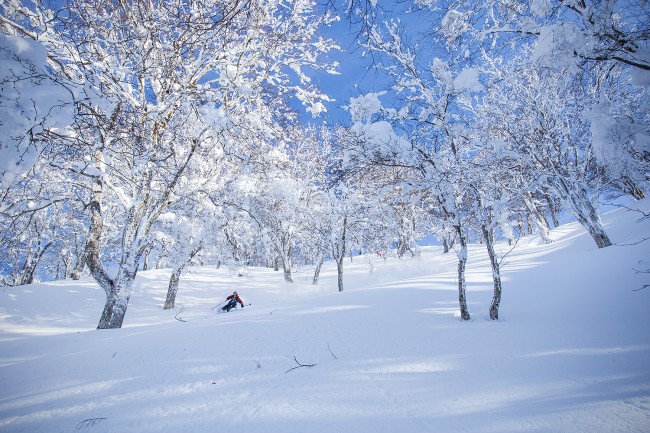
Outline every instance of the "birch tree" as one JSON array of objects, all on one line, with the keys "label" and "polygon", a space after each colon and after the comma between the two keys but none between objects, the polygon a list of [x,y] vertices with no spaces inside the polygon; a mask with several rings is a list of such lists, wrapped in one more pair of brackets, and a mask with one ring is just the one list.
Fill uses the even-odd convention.
[{"label": "birch tree", "polygon": [[[468,320],[470,315],[467,307],[465,273],[467,258],[467,235],[462,208],[469,205],[467,191],[463,184],[463,170],[467,161],[465,150],[469,143],[461,113],[465,111],[463,93],[480,90],[481,86],[477,78],[477,70],[470,68],[455,73],[443,59],[435,58],[428,62],[421,62],[418,50],[410,44],[405,28],[398,21],[387,21],[373,27],[366,46],[382,58],[383,69],[393,80],[390,90],[397,95],[395,106],[386,108],[380,101],[381,93],[365,95],[352,101],[351,110],[358,145],[353,147],[354,158],[366,163],[409,168],[417,177],[408,180],[411,189],[426,191],[426,195],[435,197],[436,205],[441,209],[442,219],[447,233],[452,233],[457,240],[458,274],[458,296],[462,320]],[[400,136],[395,133],[393,124],[405,131],[406,135]]]}]

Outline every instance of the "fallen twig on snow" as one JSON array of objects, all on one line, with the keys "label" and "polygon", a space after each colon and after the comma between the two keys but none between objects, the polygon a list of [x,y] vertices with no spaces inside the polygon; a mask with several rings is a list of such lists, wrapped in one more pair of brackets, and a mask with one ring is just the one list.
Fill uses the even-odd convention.
[{"label": "fallen twig on snow", "polygon": [[80,430],[85,427],[91,427],[95,425],[96,423],[107,419],[108,418],[103,417],[100,417],[96,418],[92,418],[86,419],[80,422],[76,425],[75,430]]},{"label": "fallen twig on snow", "polygon": [[617,246],[634,246],[644,242],[650,240],[650,237],[645,237],[640,240],[636,242],[629,243],[623,244],[614,244]]},{"label": "fallen twig on snow", "polygon": [[338,359],[338,358],[332,351],[329,344],[327,345],[331,355],[336,359]]},{"label": "fallen twig on snow", "polygon": [[285,372],[285,374],[291,371],[301,367],[312,367],[318,364],[303,364],[298,361],[296,357],[297,356],[293,356],[293,360],[298,364],[297,366],[290,369]]},{"label": "fallen twig on snow", "polygon": [[[633,269],[637,275],[638,274],[642,273],[645,274],[650,273],[650,269],[642,270]],[[633,289],[633,291],[640,291],[650,287],[650,284],[644,284],[641,288],[637,289]],[[644,261],[642,260],[638,262],[642,265],[644,264]]]},{"label": "fallen twig on snow", "polygon": [[[181,305],[181,307],[179,311],[178,310],[175,316],[176,320],[183,322],[185,322],[187,321],[178,316],[182,313],[182,312],[184,309],[184,305]],[[175,310],[176,312],[176,309]]]}]

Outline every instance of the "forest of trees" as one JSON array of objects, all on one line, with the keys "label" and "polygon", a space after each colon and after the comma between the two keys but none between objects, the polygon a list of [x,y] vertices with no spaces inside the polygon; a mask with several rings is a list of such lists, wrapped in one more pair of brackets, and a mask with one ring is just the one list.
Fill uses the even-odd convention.
[{"label": "forest of trees", "polygon": [[[493,265],[494,294],[489,317],[498,319],[501,285],[501,257],[494,244],[534,233],[550,243],[550,230],[569,216],[584,226],[599,249],[613,244],[599,218],[599,205],[626,195],[640,200],[647,194],[650,180],[650,119],[648,93],[650,82],[650,3],[644,0],[437,0],[396,1],[326,0],[68,0],[59,2],[7,0],[0,4],[0,285],[11,286],[91,275],[107,294],[98,328],[121,328],[137,271],[155,268],[172,269],[165,308],[173,308],[183,269],[194,264],[231,267],[266,266],[281,270],[289,284],[296,269],[310,269],[316,285],[323,260],[335,260],[342,292],[344,259],[361,251],[399,256],[419,254],[417,240],[433,235],[458,262],[457,290],[462,319],[469,319],[465,278],[468,242],[484,243]],[[347,123],[322,122],[331,98],[315,85],[320,74],[337,74],[339,42],[328,36],[327,28],[339,19],[347,22],[355,36],[359,56],[367,56],[382,87],[343,100],[349,116]],[[309,112],[318,123],[305,123],[298,110]]]}]

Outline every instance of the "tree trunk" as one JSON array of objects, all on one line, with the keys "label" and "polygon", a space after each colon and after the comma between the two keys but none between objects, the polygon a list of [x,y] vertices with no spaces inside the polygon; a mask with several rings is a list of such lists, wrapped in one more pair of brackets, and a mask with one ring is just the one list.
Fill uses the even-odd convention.
[{"label": "tree trunk", "polygon": [[318,283],[319,275],[324,261],[323,257],[319,258],[316,266],[312,282],[313,285],[317,285]]},{"label": "tree trunk", "polygon": [[518,212],[517,215],[517,227],[519,231],[520,236],[522,237],[526,235],[522,217],[520,212]]},{"label": "tree trunk", "polygon": [[599,216],[597,210],[589,199],[588,195],[584,187],[567,185],[565,181],[562,181],[562,185],[567,193],[574,215],[581,224],[593,238],[598,248],[604,248],[612,245],[611,241],[606,233]]},{"label": "tree trunk", "polygon": [[531,192],[525,193],[524,201],[529,214],[533,217],[534,222],[538,229],[542,238],[545,243],[550,243],[553,241],[550,237],[550,227],[545,217],[542,213],[537,206]]},{"label": "tree trunk", "polygon": [[592,206],[587,211],[587,216],[579,216],[578,219],[587,230],[594,240],[598,248],[604,248],[612,245],[611,241],[606,233],[604,228],[596,211]]},{"label": "tree trunk", "polygon": [[70,278],[74,280],[79,280],[83,274],[84,269],[86,265],[86,263],[84,259],[84,254],[82,251],[81,255],[75,254],[76,258],[76,262],[74,267],[70,274]]},{"label": "tree trunk", "polygon": [[130,293],[126,291],[112,292],[107,299],[103,312],[98,325],[96,329],[110,329],[121,328],[123,323],[129,301]]},{"label": "tree trunk", "polygon": [[550,212],[554,227],[556,228],[560,226],[558,215],[558,211],[555,202],[548,192],[544,194],[544,195],[549,208],[549,212]]},{"label": "tree trunk", "polygon": [[[89,208],[91,217],[87,242],[82,256],[96,282],[104,289],[106,296],[105,306],[96,329],[102,329],[121,328],[130,296],[131,286],[135,275],[131,278],[124,274],[124,269],[118,270],[118,277],[114,280],[109,277],[101,263],[100,254],[101,237],[103,230],[103,218],[101,208],[101,202],[103,198],[103,180],[98,176],[94,180]],[[98,149],[96,153],[96,167],[101,170],[101,163],[103,159],[102,150]]]},{"label": "tree trunk", "polygon": [[467,243],[465,235],[462,232],[461,225],[455,226],[459,239],[460,248],[457,254],[458,258],[458,288],[460,312],[462,320],[470,320],[470,314],[467,306],[466,295],[466,290],[465,271],[467,259]]},{"label": "tree trunk", "polygon": [[494,287],[493,299],[489,311],[490,320],[498,320],[499,307],[501,299],[502,285],[500,274],[500,266],[494,248],[494,237],[493,232],[486,227],[486,223],[482,225],[482,230],[491,264]]},{"label": "tree trunk", "polygon": [[24,265],[20,271],[18,278],[17,285],[21,285],[32,284],[34,281],[36,269],[42,258],[49,248],[53,243],[52,239],[44,245],[41,245],[42,233],[39,233],[35,244],[38,246],[35,248],[31,248],[27,254]]},{"label": "tree trunk", "polygon": [[[64,258],[59,258],[57,261],[55,275],[55,280],[66,279],[67,275],[68,267],[66,262]],[[63,273],[63,278],[61,278],[61,273],[60,275],[61,269],[61,265],[63,261],[63,268],[64,266]]]},{"label": "tree trunk", "polygon": [[291,268],[285,266],[284,271],[284,278],[285,282],[293,283]]},{"label": "tree trunk", "polygon": [[179,283],[182,273],[187,265],[189,265],[192,261],[203,248],[202,242],[191,251],[187,260],[182,264],[174,269],[171,274],[168,289],[166,300],[163,309],[166,310],[171,309],[175,307],[175,301],[178,290]]},{"label": "tree trunk", "polygon": [[341,234],[340,238],[332,244],[332,255],[337,265],[337,274],[338,288],[339,292],[343,292],[343,267],[347,246],[347,215],[344,215],[341,227]]},{"label": "tree trunk", "polygon": [[110,329],[121,328],[127,309],[132,289],[133,282],[135,278],[135,272],[126,270],[122,267],[118,272],[118,276],[114,282],[113,289],[107,295],[107,299],[97,329]]},{"label": "tree trunk", "polygon": [[147,271],[149,268],[149,256],[151,251],[149,248],[144,255],[143,264],[143,271]]},{"label": "tree trunk", "polygon": [[406,250],[406,247],[404,242],[400,239],[398,242],[397,249],[397,256],[398,258],[402,258]]},{"label": "tree trunk", "polygon": [[168,288],[166,300],[163,309],[166,310],[171,309],[175,307],[175,301],[178,290],[179,281],[182,272],[183,266],[174,270],[173,271],[170,278]]},{"label": "tree trunk", "polygon": [[604,248],[612,245],[612,244],[608,236],[600,224],[596,225],[588,225],[587,229],[597,245],[598,248]]},{"label": "tree trunk", "polygon": [[284,279],[287,282],[293,283],[292,274],[292,249],[290,243],[287,243],[287,248],[283,260]]},{"label": "tree trunk", "polygon": [[[114,282],[106,273],[101,263],[100,254],[100,247],[101,237],[103,230],[103,218],[101,210],[101,201],[103,197],[103,183],[100,177],[97,177],[93,183],[91,200],[89,206],[91,217],[88,239],[86,245],[83,255],[85,264],[88,266],[91,274],[97,282],[105,291],[107,298],[107,305],[109,301],[109,295],[114,286]],[[97,162],[102,160],[102,154],[99,149],[96,153]]]},{"label": "tree trunk", "polygon": [[339,292],[342,292],[344,288],[343,285],[343,264],[344,260],[342,255],[337,261],[337,276],[338,288]]}]

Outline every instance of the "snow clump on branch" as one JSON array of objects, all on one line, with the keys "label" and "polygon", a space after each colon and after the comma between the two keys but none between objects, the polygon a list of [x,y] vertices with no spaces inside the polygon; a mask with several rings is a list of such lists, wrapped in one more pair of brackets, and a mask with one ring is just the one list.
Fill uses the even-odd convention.
[{"label": "snow clump on branch", "polygon": [[31,168],[37,161],[40,152],[36,144],[40,135],[48,129],[63,128],[72,122],[74,114],[72,102],[73,96],[67,89],[55,83],[46,71],[47,52],[44,46],[37,41],[10,35],[0,34],[0,184],[4,186],[21,173]]}]

